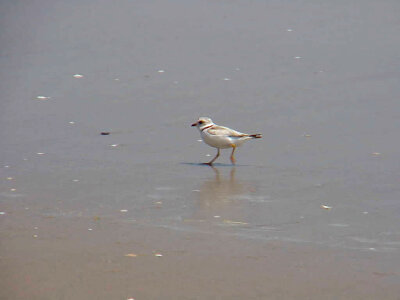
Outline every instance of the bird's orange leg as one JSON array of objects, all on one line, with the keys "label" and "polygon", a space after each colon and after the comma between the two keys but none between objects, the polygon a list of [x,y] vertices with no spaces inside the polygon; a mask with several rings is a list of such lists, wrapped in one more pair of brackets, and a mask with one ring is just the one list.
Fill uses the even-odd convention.
[{"label": "bird's orange leg", "polygon": [[236,160],[234,156],[234,153],[236,149],[236,145],[232,144],[231,143],[232,149],[233,147],[232,152],[230,158],[230,159],[233,165],[234,164],[236,163]]},{"label": "bird's orange leg", "polygon": [[216,156],[209,162],[204,164],[206,164],[212,166],[213,162],[219,157],[220,153],[220,149],[218,148],[217,148],[218,150]]}]

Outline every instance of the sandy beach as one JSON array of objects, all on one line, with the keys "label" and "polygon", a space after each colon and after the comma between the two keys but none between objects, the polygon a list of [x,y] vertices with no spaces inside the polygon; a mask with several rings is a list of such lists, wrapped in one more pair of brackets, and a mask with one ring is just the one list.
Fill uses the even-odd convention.
[{"label": "sandy beach", "polygon": [[[400,115],[399,22],[400,4],[396,1],[341,1],[322,3],[308,0],[288,1],[51,1],[3,1],[0,5],[0,146],[0,299],[131,299],[400,299],[400,174],[399,119]],[[229,150],[223,150],[214,167],[203,165],[217,153],[201,141],[199,132],[190,125],[201,116],[209,116],[217,123],[245,132],[262,133],[264,138],[248,142],[237,150],[237,165],[230,165]]]}]

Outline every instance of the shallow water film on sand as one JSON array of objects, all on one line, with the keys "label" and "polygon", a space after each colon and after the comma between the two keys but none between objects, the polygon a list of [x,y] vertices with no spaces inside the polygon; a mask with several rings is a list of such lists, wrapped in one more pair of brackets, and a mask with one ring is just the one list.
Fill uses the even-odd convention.
[{"label": "shallow water film on sand", "polygon": [[[8,1],[0,2],[0,90],[0,295],[1,299],[373,299],[397,299],[400,292],[400,184],[399,99],[400,3],[396,1],[317,2],[308,0],[288,1],[56,1],[39,0],[34,2]],[[189,125],[206,115],[216,122],[248,133],[261,133],[264,138],[247,142],[235,152],[237,163],[233,166],[230,160],[231,149],[224,150],[212,167],[203,164],[216,156],[216,150],[203,143],[197,130]]]}]

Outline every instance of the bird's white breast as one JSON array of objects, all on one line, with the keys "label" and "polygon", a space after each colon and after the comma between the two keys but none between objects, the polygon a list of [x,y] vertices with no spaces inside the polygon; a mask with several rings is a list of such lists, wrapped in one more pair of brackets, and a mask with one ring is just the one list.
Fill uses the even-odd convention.
[{"label": "bird's white breast", "polygon": [[235,146],[239,146],[248,138],[238,138],[221,135],[213,135],[208,133],[206,128],[206,130],[205,130],[201,132],[201,136],[204,142],[208,144],[208,145],[212,147],[224,149],[225,148],[231,148],[233,143]]},{"label": "bird's white breast", "polygon": [[225,136],[212,135],[207,132],[207,130],[205,130],[201,132],[201,136],[204,142],[206,143],[210,146],[217,148],[230,148],[232,143],[229,137]]}]

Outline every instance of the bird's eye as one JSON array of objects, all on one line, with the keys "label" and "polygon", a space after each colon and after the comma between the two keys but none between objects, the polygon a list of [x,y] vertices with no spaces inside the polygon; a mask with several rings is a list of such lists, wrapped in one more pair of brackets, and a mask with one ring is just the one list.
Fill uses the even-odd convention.
[{"label": "bird's eye", "polygon": [[199,121],[199,124],[203,124],[205,122],[203,121]]}]

